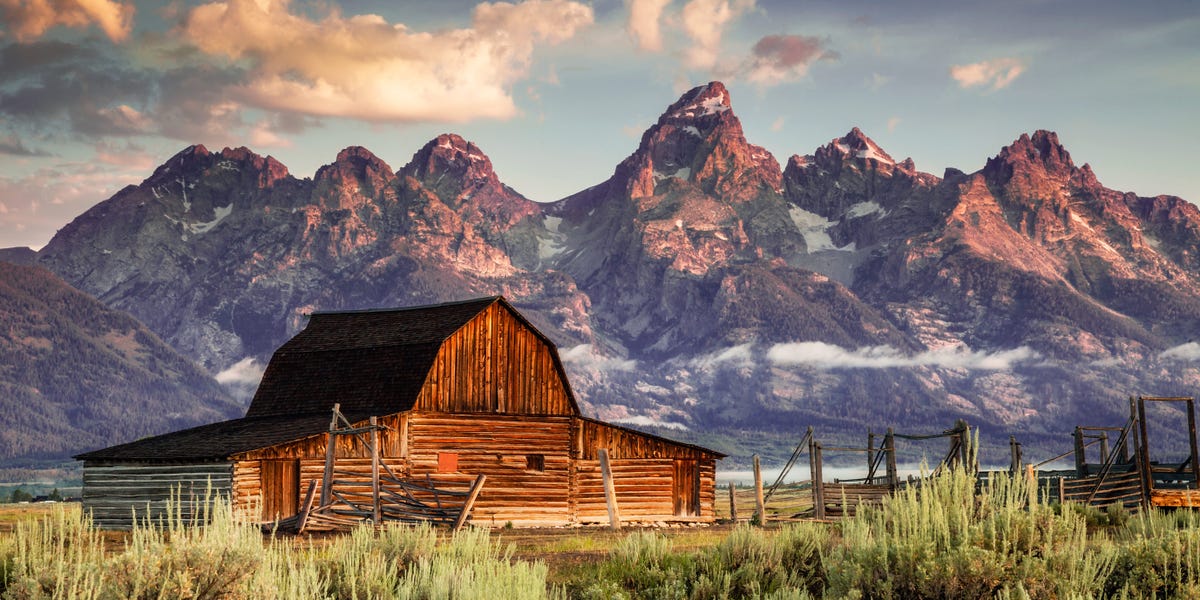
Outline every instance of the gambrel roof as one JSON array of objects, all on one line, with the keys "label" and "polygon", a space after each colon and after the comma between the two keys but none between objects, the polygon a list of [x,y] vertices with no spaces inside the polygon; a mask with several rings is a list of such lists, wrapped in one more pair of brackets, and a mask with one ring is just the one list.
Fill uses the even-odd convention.
[{"label": "gambrel roof", "polygon": [[497,302],[548,347],[574,414],[580,414],[554,344],[533,326],[501,296],[409,308],[313,313],[306,328],[276,350],[244,418],[206,425],[78,455],[79,460],[162,459],[215,459],[325,432],[334,403],[351,421],[412,410],[433,363],[445,340]]}]

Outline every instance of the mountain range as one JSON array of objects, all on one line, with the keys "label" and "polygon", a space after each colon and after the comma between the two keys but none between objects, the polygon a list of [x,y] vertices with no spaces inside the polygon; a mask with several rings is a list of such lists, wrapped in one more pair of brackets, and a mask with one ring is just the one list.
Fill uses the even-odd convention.
[{"label": "mountain range", "polygon": [[[1194,395],[1200,378],[1200,210],[1177,196],[1146,197],[1105,188],[1087,164],[1078,167],[1053,131],[1022,134],[973,174],[947,168],[941,177],[919,171],[911,159],[898,161],[857,128],[807,154],[780,160],[746,140],[725,86],[716,82],[690,90],[669,107],[608,179],[552,204],[535,203],[501,182],[483,150],[453,133],[435,137],[397,170],[361,146],[346,148],[311,178],[298,179],[277,161],[242,148],[214,152],[193,145],[169,159],[139,185],[127,187],[76,218],[35,255],[9,252],[45,268],[110,309],[129,313],[173,349],[228,383],[253,383],[272,351],[300,328],[311,311],[413,305],[503,293],[559,346],[586,413],[718,446],[743,459],[751,450],[778,457],[810,425],[832,437],[859,437],[867,427],[928,431],[964,417],[993,440],[1009,434],[1064,449],[1074,425],[1121,422],[1127,395]],[[224,401],[214,396],[204,406],[221,413]],[[114,444],[136,434],[105,433]],[[161,399],[173,408],[194,397]]]}]

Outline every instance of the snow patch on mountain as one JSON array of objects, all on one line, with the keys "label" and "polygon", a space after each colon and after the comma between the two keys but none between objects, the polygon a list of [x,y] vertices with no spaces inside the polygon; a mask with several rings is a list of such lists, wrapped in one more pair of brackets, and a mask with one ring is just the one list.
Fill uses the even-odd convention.
[{"label": "snow patch on mountain", "polygon": [[849,207],[846,212],[847,217],[852,219],[859,218],[873,214],[877,214],[881,216],[885,215],[884,211],[881,205],[874,201],[866,201],[857,203]]}]

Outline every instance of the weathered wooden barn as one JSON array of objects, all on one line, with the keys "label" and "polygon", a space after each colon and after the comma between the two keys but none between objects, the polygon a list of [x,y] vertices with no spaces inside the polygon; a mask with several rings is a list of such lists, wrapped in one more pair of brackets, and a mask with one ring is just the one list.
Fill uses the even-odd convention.
[{"label": "weathered wooden barn", "polygon": [[725,455],[582,416],[554,345],[500,296],[407,309],[313,313],[306,328],[276,351],[244,418],[197,427],[78,455],[84,463],[83,506],[103,528],[129,528],[132,514],[161,513],[173,490],[180,490],[186,514],[199,504],[190,500],[210,493],[230,496],[238,510],[265,521],[296,514],[309,483],[323,478],[329,439],[334,438],[338,469],[370,474],[371,455],[355,437],[330,435],[331,410],[336,404],[354,426],[364,426],[371,416],[387,428],[379,432],[379,461],[398,476],[444,482],[468,482],[483,473],[487,480],[474,505],[472,523],[490,525],[537,526],[609,522],[598,452],[607,449],[621,518],[634,521],[712,521],[715,517],[715,463]]}]

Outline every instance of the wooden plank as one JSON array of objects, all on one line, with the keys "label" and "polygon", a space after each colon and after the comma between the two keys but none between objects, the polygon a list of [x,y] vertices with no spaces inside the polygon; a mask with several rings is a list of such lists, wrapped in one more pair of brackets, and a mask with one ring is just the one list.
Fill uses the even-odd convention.
[{"label": "wooden plank", "polygon": [[481,474],[477,477],[475,482],[472,486],[469,494],[452,528],[452,532],[457,532],[462,526],[470,515],[476,500],[486,480],[486,475]]},{"label": "wooden plank", "polygon": [[606,448],[599,448],[598,452],[604,484],[606,504],[611,528],[615,531],[621,530],[620,516],[612,474],[610,467],[608,452]]}]

